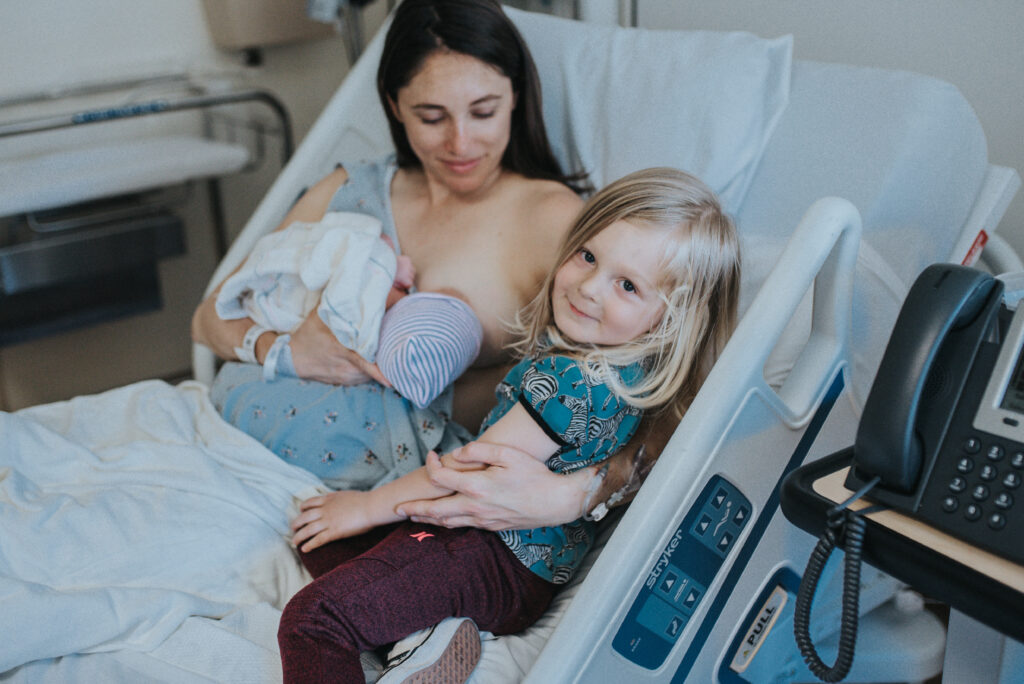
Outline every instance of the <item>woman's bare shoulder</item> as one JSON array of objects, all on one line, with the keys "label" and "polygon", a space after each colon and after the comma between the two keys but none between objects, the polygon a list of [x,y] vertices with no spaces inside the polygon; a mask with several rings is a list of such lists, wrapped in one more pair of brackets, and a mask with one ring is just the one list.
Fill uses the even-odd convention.
[{"label": "woman's bare shoulder", "polygon": [[523,191],[528,195],[529,201],[522,204],[530,214],[531,221],[534,225],[543,224],[549,232],[554,226],[560,226],[563,232],[568,229],[583,205],[583,200],[572,190],[562,183],[548,180],[529,180]]},{"label": "woman's bare shoulder", "polygon": [[529,244],[531,257],[527,262],[519,264],[524,303],[532,297],[554,263],[560,244],[582,207],[583,202],[576,193],[561,183],[541,180],[532,180],[521,189],[522,194],[516,198],[515,211],[518,216],[518,225],[515,248],[521,250],[523,244]]}]

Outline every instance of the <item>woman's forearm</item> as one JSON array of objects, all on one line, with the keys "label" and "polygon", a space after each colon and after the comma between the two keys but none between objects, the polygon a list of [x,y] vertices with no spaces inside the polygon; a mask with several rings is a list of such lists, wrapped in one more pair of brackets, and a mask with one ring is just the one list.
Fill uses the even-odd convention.
[{"label": "woman's forearm", "polygon": [[[250,318],[226,320],[219,318],[214,311],[212,318],[207,315],[208,309],[205,303],[197,309],[193,318],[192,329],[193,340],[211,348],[217,356],[225,360],[234,360],[238,358],[235,348],[242,345],[245,335],[255,324]],[[275,331],[267,331],[259,336],[255,342],[254,351],[257,362],[262,363],[278,335]]]},{"label": "woman's forearm", "polygon": [[223,320],[218,315],[215,307],[216,291],[200,303],[193,315],[191,327],[192,340],[208,347],[220,358],[230,360],[237,358],[233,348],[241,345],[246,332],[253,324],[253,320],[246,319]]},{"label": "woman's forearm", "polygon": [[672,415],[667,413],[655,416],[645,416],[637,432],[627,445],[605,462],[605,468],[596,470],[592,468],[585,469],[592,477],[582,485],[585,489],[582,498],[581,508],[582,514],[599,519],[611,508],[628,503],[633,499],[679,423]]}]

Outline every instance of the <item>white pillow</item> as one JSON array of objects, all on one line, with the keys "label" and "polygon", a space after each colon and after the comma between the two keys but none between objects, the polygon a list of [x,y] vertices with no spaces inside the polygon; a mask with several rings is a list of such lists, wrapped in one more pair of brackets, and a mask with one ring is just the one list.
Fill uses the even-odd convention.
[{"label": "white pillow", "polygon": [[590,24],[504,8],[527,41],[541,76],[547,132],[560,161],[570,169],[582,168],[591,174],[591,182],[598,188],[630,172],[652,166],[674,166],[698,176],[719,194],[728,212],[737,212],[769,137],[788,101],[793,39],[789,36],[768,40],[743,32],[659,31]]}]

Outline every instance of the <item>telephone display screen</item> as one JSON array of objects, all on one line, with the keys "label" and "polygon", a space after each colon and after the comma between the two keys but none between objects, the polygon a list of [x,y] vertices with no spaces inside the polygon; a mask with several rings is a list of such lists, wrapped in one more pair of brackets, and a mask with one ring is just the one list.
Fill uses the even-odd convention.
[{"label": "telephone display screen", "polygon": [[1008,383],[1000,404],[1000,408],[1024,414],[1024,356],[1019,349],[1018,354],[1014,364],[1014,369],[1012,374],[1009,379]]}]

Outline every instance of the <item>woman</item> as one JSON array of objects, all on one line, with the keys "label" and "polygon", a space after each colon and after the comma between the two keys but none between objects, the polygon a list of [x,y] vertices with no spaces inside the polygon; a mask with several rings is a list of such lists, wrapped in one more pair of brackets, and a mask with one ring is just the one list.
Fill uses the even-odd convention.
[{"label": "woman", "polygon": [[[494,401],[494,388],[507,369],[507,334],[502,324],[533,297],[554,259],[558,243],[580,207],[581,176],[564,175],[550,150],[542,121],[539,80],[524,41],[496,3],[489,0],[405,0],[397,11],[387,37],[378,73],[378,89],[396,151],[394,160],[336,170],[307,191],[282,221],[281,229],[296,221],[317,221],[329,210],[368,210],[392,228],[395,245],[415,263],[419,290],[453,293],[469,303],[481,321],[485,335],[480,357],[455,385],[453,398],[447,394],[421,413],[397,396],[366,380],[384,381],[376,367],[340,345],[315,313],[304,322],[286,345],[295,374],[314,383],[283,377],[270,386],[259,381],[259,365],[227,364],[218,376],[213,395],[233,407],[236,416],[282,414],[312,403],[340,402],[335,415],[356,415],[368,425],[388,425],[363,446],[378,462],[364,474],[340,474],[334,485],[367,488],[422,464],[428,450],[448,451],[469,439],[458,423],[474,431]],[[450,525],[469,524],[494,529],[564,523],[637,480],[636,448],[612,462],[609,478],[596,477],[594,468],[559,477],[515,450],[470,447],[460,457],[496,466],[479,473],[457,473],[429,463],[440,484],[465,492],[445,500],[409,504],[408,513],[426,521]],[[229,361],[247,348],[261,364],[278,337],[270,332],[246,340],[252,320],[221,320],[215,312],[216,290],[196,309],[192,336]],[[240,425],[285,458],[295,451],[279,425],[270,426]],[[318,445],[331,442],[328,421],[314,417],[318,430],[295,429],[289,434],[298,441],[303,433]],[[552,512],[549,503],[558,500],[565,510]]]}]

